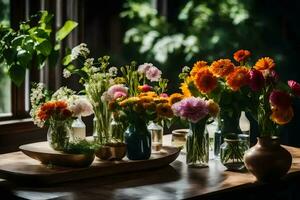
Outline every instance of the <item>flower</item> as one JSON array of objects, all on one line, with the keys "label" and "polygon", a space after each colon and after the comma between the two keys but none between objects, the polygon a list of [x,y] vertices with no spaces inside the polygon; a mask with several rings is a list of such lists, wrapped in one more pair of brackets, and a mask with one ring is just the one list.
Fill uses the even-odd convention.
[{"label": "flower", "polygon": [[64,120],[72,116],[72,112],[68,109],[68,104],[64,101],[48,101],[50,102],[43,103],[37,112],[37,116],[40,120],[45,121],[46,121],[51,118],[54,120]]},{"label": "flower", "polygon": [[209,114],[213,117],[217,117],[218,113],[220,112],[220,108],[218,104],[212,100],[211,99],[207,101],[208,111],[209,109]]},{"label": "flower", "polygon": [[201,68],[206,67],[207,67],[207,62],[205,61],[197,61],[193,66],[192,70],[190,72],[191,77],[194,77],[198,72]]},{"label": "flower", "polygon": [[87,44],[83,43],[80,44],[72,49],[71,54],[71,59],[72,61],[76,59],[80,56],[83,56],[84,58],[88,58],[87,57],[90,53],[89,49],[87,48]]},{"label": "flower", "polygon": [[117,76],[118,72],[118,69],[115,67],[111,67],[108,69],[108,73],[112,76],[115,77],[113,76]]},{"label": "flower", "polygon": [[273,106],[272,109],[271,120],[276,123],[280,125],[283,125],[289,123],[292,119],[294,115],[293,109],[290,105],[287,109],[281,109],[275,106]]},{"label": "flower", "polygon": [[171,104],[165,103],[159,103],[156,108],[156,111],[159,116],[170,118],[173,117],[173,111],[170,105]]},{"label": "flower", "polygon": [[266,70],[262,71],[263,75],[265,78],[267,84],[276,84],[279,80],[279,76],[277,72],[275,70],[271,69],[272,70]]},{"label": "flower", "polygon": [[263,57],[265,58],[260,58],[256,63],[254,67],[255,69],[260,70],[269,70],[274,68],[275,67],[275,63],[274,63],[273,59],[272,59],[268,57]]},{"label": "flower", "polygon": [[119,102],[119,105],[122,107],[129,106],[127,105],[132,105],[140,101],[140,98],[138,97],[129,97],[129,98],[122,100],[124,101]]},{"label": "flower", "polygon": [[289,80],[288,83],[289,87],[291,88],[293,92],[296,96],[300,97],[300,84],[293,80]]},{"label": "flower", "polygon": [[72,111],[74,116],[81,116],[85,117],[90,115],[93,114],[93,108],[91,104],[88,100],[87,98],[83,97],[78,97],[80,98],[76,98],[72,103],[70,107],[69,106],[70,111]]},{"label": "flower", "polygon": [[172,105],[179,101],[181,101],[184,97],[182,94],[178,93],[173,93],[169,98],[169,104]]},{"label": "flower", "polygon": [[147,92],[143,92],[139,94],[139,97],[147,96],[154,97],[152,98],[159,96],[155,93],[157,92],[149,91]]},{"label": "flower", "polygon": [[158,96],[165,98],[168,98],[169,97],[168,94],[164,93],[162,93]]},{"label": "flower", "polygon": [[251,69],[249,74],[250,74],[249,84],[250,88],[254,91],[258,91],[263,88],[264,84],[265,84],[265,80],[263,75],[260,71],[253,69]]},{"label": "flower", "polygon": [[153,65],[152,63],[145,63],[141,65],[139,65],[138,70],[137,70],[139,74],[145,75],[149,68],[154,66]]},{"label": "flower", "polygon": [[209,93],[217,87],[217,77],[214,76],[207,67],[205,67],[198,71],[199,72],[195,75],[194,82],[194,83],[197,89],[202,93]]},{"label": "flower", "polygon": [[147,92],[152,90],[153,88],[154,87],[147,85],[149,84],[145,84],[141,86],[138,86],[139,91],[143,92]]},{"label": "flower", "polygon": [[237,62],[241,62],[246,60],[251,54],[250,51],[246,50],[239,50],[235,52],[233,58],[234,56],[234,58]]},{"label": "flower", "polygon": [[107,90],[107,94],[109,98],[110,96],[110,101],[113,101],[119,98],[123,97],[127,97],[128,93],[128,88],[126,87],[122,84],[117,84],[112,86]]},{"label": "flower", "polygon": [[180,88],[182,92],[185,97],[189,97],[192,96],[191,92],[190,91],[187,83],[185,82],[183,83],[181,83],[181,87]]},{"label": "flower", "polygon": [[154,97],[154,102],[157,103],[169,103],[168,97],[156,97],[155,99]]},{"label": "flower", "polygon": [[145,76],[146,74],[146,78],[152,82],[156,82],[159,81],[159,80],[161,77],[162,72],[157,68],[157,67],[153,66],[151,67],[147,70]]},{"label": "flower", "polygon": [[225,77],[234,70],[234,65],[231,61],[230,59],[220,59],[218,60],[213,62],[211,66],[211,71],[215,76],[220,77]]},{"label": "flower", "polygon": [[172,108],[175,115],[180,117],[183,119],[188,120],[194,123],[196,123],[205,117],[209,114],[208,106],[206,101],[200,98],[192,97],[188,97],[172,105]]},{"label": "flower", "polygon": [[69,78],[71,76],[71,72],[69,70],[65,68],[64,70],[63,68],[63,77],[65,78]]},{"label": "flower", "polygon": [[249,70],[245,67],[236,67],[234,71],[227,76],[226,81],[227,85],[234,91],[236,91],[240,89],[243,86],[247,85],[249,82],[250,75],[249,74]]},{"label": "flower", "polygon": [[290,107],[291,105],[291,96],[285,92],[277,90],[273,90],[270,95],[269,97],[269,101],[271,104],[271,105],[276,107],[280,109],[286,109]]}]

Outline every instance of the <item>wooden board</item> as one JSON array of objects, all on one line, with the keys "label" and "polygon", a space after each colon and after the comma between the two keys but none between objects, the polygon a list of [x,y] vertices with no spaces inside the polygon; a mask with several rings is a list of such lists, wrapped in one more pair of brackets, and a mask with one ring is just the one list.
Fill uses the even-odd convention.
[{"label": "wooden board", "polygon": [[180,150],[174,147],[164,146],[160,153],[152,154],[149,160],[132,161],[125,158],[123,161],[101,161],[97,157],[89,168],[71,168],[52,166],[43,165],[38,161],[31,158],[20,152],[4,154],[0,155],[0,177],[20,183],[39,185],[49,184],[68,181],[88,178],[92,177],[109,175],[149,169],[162,167],[172,162],[178,157]]}]

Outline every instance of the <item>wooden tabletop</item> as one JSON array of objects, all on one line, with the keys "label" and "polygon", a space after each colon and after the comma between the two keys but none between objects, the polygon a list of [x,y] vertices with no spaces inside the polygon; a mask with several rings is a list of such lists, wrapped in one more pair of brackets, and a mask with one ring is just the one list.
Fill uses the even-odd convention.
[{"label": "wooden tabletop", "polygon": [[[44,187],[26,187],[16,186],[14,191],[17,196],[27,199],[52,199],[56,198],[63,199],[117,199],[182,199],[192,198],[203,199],[227,192],[259,187],[265,184],[255,182],[255,178],[250,174],[246,172],[242,173],[226,171],[226,168],[217,160],[210,160],[209,164],[209,168],[195,169],[197,168],[188,168],[185,164],[185,155],[181,154],[171,165],[163,168],[153,170],[134,172],[110,176],[94,178],[58,184],[54,186]],[[292,177],[300,178],[300,149],[291,147],[286,147],[293,154],[293,162],[291,170],[284,180],[290,179]],[[164,136],[164,142],[169,144],[171,136]]]}]

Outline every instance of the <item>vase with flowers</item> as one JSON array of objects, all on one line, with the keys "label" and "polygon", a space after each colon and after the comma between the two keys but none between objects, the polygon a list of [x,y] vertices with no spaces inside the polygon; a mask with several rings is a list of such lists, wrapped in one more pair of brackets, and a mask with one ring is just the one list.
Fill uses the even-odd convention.
[{"label": "vase with flowers", "polygon": [[186,151],[187,151],[186,158],[186,162],[189,166],[194,167],[207,167],[209,158],[209,143],[208,134],[206,130],[206,125],[207,121],[210,116],[216,116],[219,111],[218,104],[211,100],[205,100],[200,98],[192,97],[186,97],[172,105],[172,108],[175,115],[189,122],[189,131],[187,136]]},{"label": "vase with flowers", "polygon": [[259,128],[259,135],[257,144],[247,151],[244,157],[244,161],[247,168],[257,179],[259,181],[267,182],[279,179],[287,173],[290,168],[292,160],[291,154],[284,148],[280,146],[279,133],[279,126],[289,123],[292,119],[294,114],[292,106],[292,96],[299,96],[300,84],[292,80],[288,81],[287,84],[279,80],[279,77],[275,70],[275,64],[274,60],[268,57],[263,57],[258,60],[251,69],[249,86],[251,89],[249,95],[252,99],[251,104],[249,104],[249,109],[252,113],[253,117],[257,120]]}]

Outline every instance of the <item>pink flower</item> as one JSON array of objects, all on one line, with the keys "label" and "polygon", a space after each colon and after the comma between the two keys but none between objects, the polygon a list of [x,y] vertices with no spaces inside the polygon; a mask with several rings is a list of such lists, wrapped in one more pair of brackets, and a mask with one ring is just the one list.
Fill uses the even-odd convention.
[{"label": "pink flower", "polygon": [[265,82],[265,80],[263,74],[258,70],[252,69],[250,72],[250,80],[249,84],[250,88],[254,91],[259,91],[264,86]]},{"label": "pink flower", "polygon": [[168,94],[164,93],[162,93],[158,96],[165,98],[168,98],[169,97]]},{"label": "pink flower", "polygon": [[293,80],[289,80],[288,83],[289,87],[291,88],[293,92],[296,96],[300,97],[300,84]]},{"label": "pink flower", "polygon": [[139,86],[138,85],[138,89],[142,92],[147,92],[152,90],[153,88],[153,87],[146,84],[145,85]]},{"label": "pink flower", "polygon": [[107,98],[111,101],[115,100],[122,97],[127,97],[128,93],[128,88],[126,87],[122,84],[118,84],[111,86],[107,91],[107,96],[110,98]]},{"label": "pink flower", "polygon": [[157,68],[157,67],[153,66],[151,67],[146,71],[146,75],[147,79],[151,81],[151,82],[155,82],[159,81],[159,80],[161,77],[162,72]]},{"label": "pink flower", "polygon": [[273,90],[270,95],[269,97],[269,101],[272,105],[282,109],[286,109],[290,107],[291,105],[291,96],[285,92],[277,90]]},{"label": "pink flower", "polygon": [[188,97],[190,98],[186,98],[172,105],[172,109],[175,115],[180,117],[183,119],[188,120],[191,122],[196,123],[205,117],[209,114],[208,105],[206,101],[200,98],[192,97]]},{"label": "pink flower", "polygon": [[137,70],[139,74],[146,74],[146,73],[150,67],[153,67],[153,64],[151,63],[145,63],[141,65],[139,65],[138,70]]},{"label": "pink flower", "polygon": [[73,111],[73,115],[76,116],[81,116],[85,117],[90,115],[93,114],[93,108],[91,104],[88,100],[87,98],[83,97],[79,97],[79,98],[75,100],[69,108],[72,113]]}]

